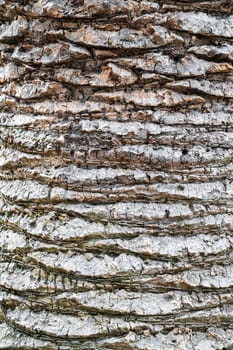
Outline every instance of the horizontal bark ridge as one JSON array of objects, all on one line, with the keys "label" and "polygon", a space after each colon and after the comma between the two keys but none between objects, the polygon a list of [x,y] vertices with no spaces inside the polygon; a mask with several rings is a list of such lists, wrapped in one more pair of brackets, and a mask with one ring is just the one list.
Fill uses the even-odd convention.
[{"label": "horizontal bark ridge", "polygon": [[0,5],[0,247],[0,349],[83,350],[215,350],[232,349],[233,345],[233,257],[232,252],[233,212],[232,151],[233,131],[232,101],[233,95],[233,1],[175,1],[97,0],[21,1],[1,0]]}]

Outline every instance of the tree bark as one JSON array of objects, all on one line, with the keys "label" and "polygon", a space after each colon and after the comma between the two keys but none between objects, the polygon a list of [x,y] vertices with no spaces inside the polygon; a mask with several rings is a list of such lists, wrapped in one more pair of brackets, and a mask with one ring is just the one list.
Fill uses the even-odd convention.
[{"label": "tree bark", "polygon": [[233,203],[232,161],[233,121],[232,107],[233,87],[233,30],[232,1],[200,1],[73,0],[55,0],[23,1],[0,0],[0,244],[1,250],[0,273],[0,349],[87,350],[214,350],[233,349],[232,304],[233,268],[232,257]]}]

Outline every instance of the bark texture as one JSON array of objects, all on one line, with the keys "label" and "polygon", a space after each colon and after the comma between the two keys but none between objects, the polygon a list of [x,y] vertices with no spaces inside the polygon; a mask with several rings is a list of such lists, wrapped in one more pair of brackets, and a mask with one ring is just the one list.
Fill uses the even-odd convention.
[{"label": "bark texture", "polygon": [[14,1],[0,0],[0,245],[1,249],[0,272],[0,349],[23,350],[220,350],[233,349],[233,236],[233,184],[232,179],[233,99],[233,30],[232,1],[208,1],[64,0]]}]

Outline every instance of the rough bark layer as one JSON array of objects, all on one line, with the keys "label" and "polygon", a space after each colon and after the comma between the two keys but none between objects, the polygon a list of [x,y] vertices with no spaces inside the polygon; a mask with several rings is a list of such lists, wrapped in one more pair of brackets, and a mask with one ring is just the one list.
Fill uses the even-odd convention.
[{"label": "rough bark layer", "polygon": [[0,140],[0,216],[1,274],[0,349],[85,350],[220,350],[233,348],[233,295],[233,257],[232,253],[233,209],[232,158],[233,125],[232,104],[233,20],[231,1],[204,1],[58,0],[20,1],[0,0]]}]

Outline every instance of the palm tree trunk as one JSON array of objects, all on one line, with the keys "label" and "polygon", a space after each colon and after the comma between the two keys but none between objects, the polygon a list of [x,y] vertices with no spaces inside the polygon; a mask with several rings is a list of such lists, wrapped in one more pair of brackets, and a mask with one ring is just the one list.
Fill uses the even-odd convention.
[{"label": "palm tree trunk", "polygon": [[0,349],[83,350],[202,350],[233,349],[233,298],[232,294],[233,278],[232,249],[233,212],[232,149],[233,47],[232,43],[233,31],[232,1],[194,1],[80,0],[56,0],[22,1],[0,0],[0,9],[0,242],[1,251],[0,274],[1,297],[0,326]]}]

